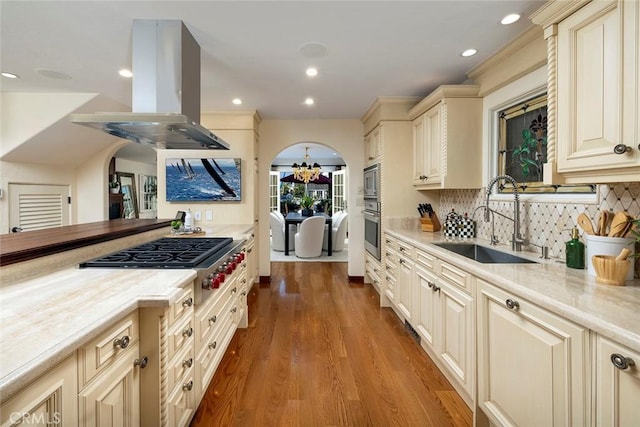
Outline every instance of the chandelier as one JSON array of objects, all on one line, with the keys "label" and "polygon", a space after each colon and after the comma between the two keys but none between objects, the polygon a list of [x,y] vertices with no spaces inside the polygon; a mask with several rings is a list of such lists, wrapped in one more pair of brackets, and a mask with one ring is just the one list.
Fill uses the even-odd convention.
[{"label": "chandelier", "polygon": [[308,161],[309,157],[308,152],[309,147],[305,147],[305,152],[304,161],[299,165],[295,162],[292,167],[294,178],[303,182],[307,184],[311,181],[317,180],[320,174],[321,168],[317,162],[312,165]]}]

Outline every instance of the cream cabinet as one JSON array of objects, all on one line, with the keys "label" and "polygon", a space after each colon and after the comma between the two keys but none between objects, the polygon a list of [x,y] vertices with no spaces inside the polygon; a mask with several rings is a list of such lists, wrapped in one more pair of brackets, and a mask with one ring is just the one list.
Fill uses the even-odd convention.
[{"label": "cream cabinet", "polygon": [[412,120],[413,138],[413,176],[412,181],[415,188],[419,190],[482,188],[482,98],[478,96],[479,85],[447,85],[441,86],[411,109],[409,115]]},{"label": "cream cabinet", "polygon": [[[574,2],[568,5],[564,2],[552,1],[534,15],[534,22],[544,27],[548,48],[548,63],[553,72],[549,74],[549,105],[556,104],[555,140],[549,139],[549,161],[545,168],[545,182],[550,183],[594,183],[636,181],[640,173],[640,37],[640,2],[633,0],[604,0],[589,2]],[[554,112],[549,109],[550,120]]]},{"label": "cream cabinet", "polygon": [[75,353],[57,365],[8,400],[2,402],[0,406],[0,426],[5,427],[19,425],[57,426],[64,427],[78,425],[77,408],[77,362]]},{"label": "cream cabinet", "polygon": [[477,278],[478,352],[478,404],[493,424],[505,426],[575,426],[590,425],[589,410],[590,389],[587,374],[589,367],[589,331],[546,310],[484,281]]},{"label": "cream cabinet", "polygon": [[395,300],[399,311],[404,319],[410,323],[412,322],[413,304],[414,300],[413,295],[413,272],[414,268],[413,253],[413,248],[399,240],[398,245],[397,259],[396,278],[396,291]]},{"label": "cream cabinet", "polygon": [[595,426],[640,426],[640,353],[632,350],[605,337],[597,335],[596,340],[595,373],[595,394],[596,398],[595,411]]},{"label": "cream cabinet", "polygon": [[139,351],[139,342],[140,338],[138,312],[134,311],[109,327],[97,337],[78,349],[78,381],[79,385],[78,402],[78,417],[80,426],[118,426],[129,425],[134,426],[140,424],[140,370],[146,366],[147,361],[140,358]]},{"label": "cream cabinet", "polygon": [[113,364],[94,379],[78,393],[79,426],[91,427],[96,426],[105,427],[136,426],[140,425],[140,364],[138,343],[136,343]]},{"label": "cream cabinet", "polygon": [[413,288],[416,294],[413,320],[412,324],[421,338],[421,344],[425,350],[436,358],[436,362],[466,402],[471,406],[475,395],[475,333],[474,302],[470,284],[472,279],[471,275],[421,250],[416,248]]},{"label": "cream cabinet", "polygon": [[365,279],[368,283],[372,283],[377,292],[381,295],[381,304],[383,304],[383,300],[382,296],[384,292],[383,282],[381,279],[383,274],[381,264],[377,259],[367,252],[365,255]]},{"label": "cream cabinet", "polygon": [[379,162],[382,154],[382,128],[378,126],[366,135],[364,140],[365,150],[365,164],[370,165]]}]

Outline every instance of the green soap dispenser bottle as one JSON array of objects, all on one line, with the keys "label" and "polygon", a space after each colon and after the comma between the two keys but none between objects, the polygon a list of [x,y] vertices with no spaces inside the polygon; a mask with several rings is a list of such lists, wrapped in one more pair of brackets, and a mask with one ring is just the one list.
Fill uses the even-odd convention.
[{"label": "green soap dispenser bottle", "polygon": [[579,240],[579,232],[577,228],[573,228],[571,231],[571,235],[572,239],[566,243],[566,266],[571,268],[580,269],[584,269],[585,265],[584,259],[585,253],[585,247],[583,243]]}]

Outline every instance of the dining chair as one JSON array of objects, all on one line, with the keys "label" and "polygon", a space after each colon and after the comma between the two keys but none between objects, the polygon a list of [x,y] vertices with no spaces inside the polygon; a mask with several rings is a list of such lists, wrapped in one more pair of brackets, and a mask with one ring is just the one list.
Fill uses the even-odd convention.
[{"label": "dining chair", "polygon": [[297,257],[304,258],[320,257],[322,253],[322,248],[325,218],[324,216],[313,216],[304,220],[300,225],[298,233],[295,234],[295,253]]},{"label": "dining chair", "polygon": [[[346,239],[347,227],[347,213],[343,211],[335,213],[332,218],[331,230],[332,234],[332,251],[337,252],[344,250],[344,240]],[[323,250],[328,251],[328,237],[329,227],[325,226],[323,241]]]}]

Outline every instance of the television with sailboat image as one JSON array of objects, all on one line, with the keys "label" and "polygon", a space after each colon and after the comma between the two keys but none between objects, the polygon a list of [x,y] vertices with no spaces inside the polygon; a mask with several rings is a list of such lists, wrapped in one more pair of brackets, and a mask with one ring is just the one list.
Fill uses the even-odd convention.
[{"label": "television with sailboat image", "polygon": [[166,202],[174,202],[201,201],[205,202],[226,201],[241,201],[241,158],[200,158],[196,159],[172,158],[166,160]]}]

